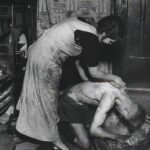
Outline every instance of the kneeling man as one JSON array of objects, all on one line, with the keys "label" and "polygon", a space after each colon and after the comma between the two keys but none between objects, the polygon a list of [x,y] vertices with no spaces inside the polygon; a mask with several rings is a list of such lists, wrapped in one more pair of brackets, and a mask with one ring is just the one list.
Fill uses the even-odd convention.
[{"label": "kneeling man", "polygon": [[[113,86],[107,82],[91,82],[87,81],[87,82],[80,83],[72,87],[68,88],[60,98],[60,120],[69,123],[73,129],[76,136],[74,142],[80,146],[84,149],[89,149],[91,144],[89,138],[88,134],[89,131],[90,136],[103,139],[109,139],[119,141],[124,141],[130,145],[136,144],[140,141],[144,140],[149,131],[149,124],[145,122],[146,118],[145,110],[138,104],[134,101],[130,100],[130,99],[125,92],[118,89]],[[88,132],[86,131],[88,128]]]}]

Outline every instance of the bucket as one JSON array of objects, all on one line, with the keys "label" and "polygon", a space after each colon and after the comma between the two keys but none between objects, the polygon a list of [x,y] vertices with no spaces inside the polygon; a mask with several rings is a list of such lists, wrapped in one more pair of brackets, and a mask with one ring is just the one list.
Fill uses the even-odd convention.
[{"label": "bucket", "polygon": [[110,140],[96,140],[96,144],[95,142],[96,148],[98,150],[150,150],[150,144],[149,146],[150,141],[150,137],[145,140],[141,142],[140,142],[137,144],[133,146],[130,146],[126,143],[122,143]]}]

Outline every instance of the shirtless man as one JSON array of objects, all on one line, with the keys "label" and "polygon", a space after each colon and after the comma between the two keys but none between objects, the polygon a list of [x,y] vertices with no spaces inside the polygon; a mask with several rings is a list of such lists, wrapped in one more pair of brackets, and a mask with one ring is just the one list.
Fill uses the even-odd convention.
[{"label": "shirtless man", "polygon": [[84,149],[89,149],[91,145],[88,134],[85,128],[89,128],[90,136],[103,139],[108,139],[127,142],[130,145],[134,145],[140,141],[144,140],[149,130],[149,125],[145,121],[145,112],[143,108],[136,103],[129,99],[125,92],[118,89],[113,86],[107,82],[84,82],[76,85],[70,88],[66,89],[60,100],[60,120],[65,122],[69,122],[76,136],[74,142],[80,146]]}]

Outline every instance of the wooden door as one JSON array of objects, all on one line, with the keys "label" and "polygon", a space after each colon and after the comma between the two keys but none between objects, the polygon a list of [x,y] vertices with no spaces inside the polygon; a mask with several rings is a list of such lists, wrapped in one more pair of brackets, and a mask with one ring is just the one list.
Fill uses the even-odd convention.
[{"label": "wooden door", "polygon": [[150,87],[150,18],[149,20],[150,14],[150,1],[148,0],[117,0],[116,3],[116,14],[117,14],[123,17],[126,29],[126,34],[125,39],[123,44],[124,46],[124,51],[122,61],[122,72],[121,74],[124,79],[130,87]]}]

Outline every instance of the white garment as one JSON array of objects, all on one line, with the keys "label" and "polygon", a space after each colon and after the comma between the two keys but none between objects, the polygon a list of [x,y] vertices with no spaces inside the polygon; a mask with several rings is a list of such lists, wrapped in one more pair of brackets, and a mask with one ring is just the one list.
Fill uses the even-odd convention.
[{"label": "white garment", "polygon": [[45,32],[31,47],[30,45],[25,75],[24,80],[23,87],[19,101],[17,107],[20,111],[17,123],[16,128],[19,132],[27,136],[43,141],[56,141],[58,138],[57,124],[59,120],[58,116],[57,111],[58,94],[59,82],[61,75],[61,66],[62,66],[59,54],[60,51],[69,55],[70,56],[76,56],[80,54],[83,49],[75,44],[74,37],[74,30],[81,30],[86,31],[92,33],[96,35],[96,29],[92,26],[76,19],[77,18],[71,18],[73,19],[68,19],[57,24],[52,27]]}]

